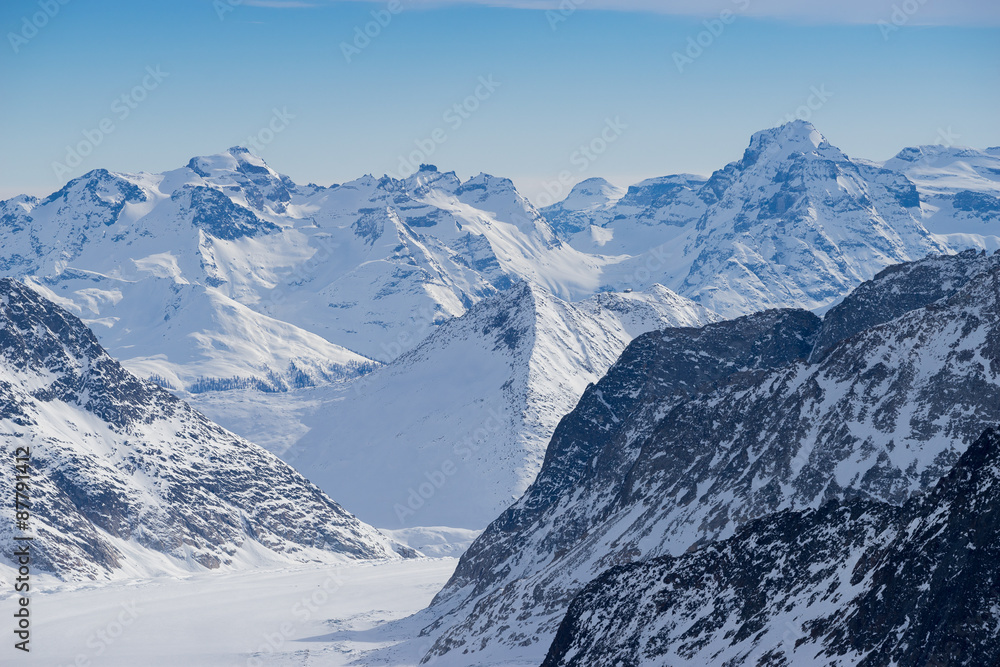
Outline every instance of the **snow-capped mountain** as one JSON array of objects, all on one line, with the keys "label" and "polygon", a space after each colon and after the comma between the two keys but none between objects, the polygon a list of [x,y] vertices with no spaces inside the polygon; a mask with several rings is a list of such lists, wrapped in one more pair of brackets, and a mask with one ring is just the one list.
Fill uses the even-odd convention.
[{"label": "snow-capped mountain", "polygon": [[508,288],[518,278],[528,279],[566,297],[589,294],[596,286],[595,267],[601,263],[559,242],[534,208],[505,180],[482,174],[465,182],[427,166],[405,181],[367,177],[329,188],[296,185],[244,149],[235,148],[221,155],[192,159],[186,167],[161,174],[114,174],[101,169],[87,173],[44,200],[19,197],[0,203],[0,260],[6,275],[19,277],[92,324],[110,351],[138,372],[161,377],[177,389],[256,385],[269,391],[322,383],[371,370],[374,359],[390,360],[419,341],[406,340],[416,326],[427,328],[461,314],[476,301]]},{"label": "snow-capped mountain", "polygon": [[575,185],[565,199],[540,210],[550,223],[554,232],[562,238],[569,238],[582,231],[588,230],[595,220],[621,200],[627,191],[598,176],[584,180]]},{"label": "snow-capped mountain", "polygon": [[750,523],[731,538],[691,553],[613,568],[585,587],[573,600],[542,667],[605,665],[784,665],[863,666],[989,665],[1000,655],[1000,591],[1000,434],[991,429],[974,442],[933,489],[900,507],[858,498],[845,502],[834,500],[816,510],[785,511]]},{"label": "snow-capped mountain", "polygon": [[948,247],[934,239],[913,215],[918,202],[912,184],[898,174],[867,168],[852,161],[807,123],[799,122],[755,134],[741,161],[713,175],[706,187],[722,189],[717,200],[697,223],[693,237],[685,239],[684,256],[690,259],[678,291],[723,314],[741,314],[767,307],[798,307],[813,309],[830,304],[886,266],[946,251]]},{"label": "snow-capped mountain", "polygon": [[[259,432],[262,426],[273,428],[276,435],[262,439],[312,482],[331,492],[361,519],[382,528],[398,529],[419,526],[445,526],[481,530],[527,488],[540,468],[547,444],[560,418],[570,411],[589,383],[599,380],[635,335],[666,327],[695,327],[720,319],[711,312],[658,286],[646,293],[603,294],[573,304],[529,283],[521,282],[506,291],[477,303],[463,316],[443,323],[416,347],[368,376],[345,385],[256,398],[237,393],[196,396],[195,404],[236,432]],[[245,408],[247,400],[254,401],[252,411]]]},{"label": "snow-capped mountain", "polygon": [[586,252],[617,256],[636,256],[670,241],[687,229],[704,214],[707,205],[700,195],[707,179],[702,176],[683,174],[648,179],[630,187],[622,194],[603,179],[588,179],[575,186],[564,201],[542,209],[543,215],[551,221],[554,230],[575,247]]},{"label": "snow-capped mountain", "polygon": [[[708,180],[684,174],[649,180],[634,186],[612,205],[581,213],[559,204],[544,210],[571,245],[586,252],[615,256],[614,263],[604,268],[601,283],[617,289],[643,286],[653,280],[730,318],[772,307],[820,308],[830,304],[886,266],[949,250],[949,246],[923,228],[916,189],[903,175],[870,163],[853,160],[827,141],[810,123],[796,121],[754,134],[742,158],[715,172]],[[572,192],[570,202],[581,196]]]},{"label": "snow-capped mountain", "polygon": [[[976,152],[975,160],[952,148],[926,174],[921,161],[894,159],[884,166],[846,157],[807,123],[798,121],[753,135],[743,158],[706,177],[679,175],[650,179],[624,190],[596,177],[578,184],[564,201],[538,212],[507,179],[481,174],[465,181],[426,165],[405,180],[367,176],[336,186],[297,185],[242,147],[192,160],[184,167],[160,174],[91,171],[44,199],[23,196],[0,202],[0,266],[6,275],[20,278],[91,324],[106,347],[130,368],[181,390],[254,386],[274,392],[354,377],[415,347],[414,331],[426,332],[523,279],[564,299],[580,300],[600,291],[640,290],[659,283],[728,317],[772,307],[824,308],[886,266],[954,248],[981,246],[996,194],[996,150]],[[921,184],[921,197],[946,186],[948,202],[920,201],[906,173]],[[979,234],[980,242],[964,240],[959,233]],[[930,234],[922,225],[926,221],[943,234]]]},{"label": "snow-capped mountain", "polygon": [[922,220],[929,231],[939,235],[954,248],[978,248],[994,250],[1000,247],[1000,147],[989,148],[982,151],[965,147],[948,147],[940,145],[927,145],[904,149],[884,164],[885,168],[902,173],[915,184],[921,199]]},{"label": "snow-capped mountain", "polygon": [[[102,578],[245,566],[250,564],[397,558],[416,555],[355,518],[276,457],[214,424],[163,389],[128,373],[101,348],[94,335],[79,319],[10,278],[0,280],[0,439],[10,461],[18,447],[30,450],[30,495],[33,566],[63,578]],[[4,507],[3,537],[10,544],[14,510],[12,502]],[[7,578],[10,555],[0,565],[0,574]]]},{"label": "snow-capped mountain", "polygon": [[[769,311],[692,330],[667,330],[637,337],[603,379],[588,390],[555,432],[539,475],[523,497],[494,521],[463,557],[454,576],[428,611],[436,619],[425,631],[436,641],[429,655],[443,664],[464,664],[501,655],[539,661],[572,596],[606,568],[651,557],[677,554],[732,535],[741,524],[779,510],[813,508],[831,499],[859,496],[897,505],[934,484],[976,437],[1000,419],[1000,256],[968,253],[955,257],[933,258],[882,272],[825,321],[804,310]],[[899,304],[899,289],[910,280],[937,283]]]}]

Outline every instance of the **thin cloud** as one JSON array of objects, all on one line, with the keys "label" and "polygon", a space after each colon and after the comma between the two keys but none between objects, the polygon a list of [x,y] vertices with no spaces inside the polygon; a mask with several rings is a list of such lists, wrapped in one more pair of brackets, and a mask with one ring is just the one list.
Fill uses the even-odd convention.
[{"label": "thin cloud", "polygon": [[[995,0],[842,0],[833,3],[828,0],[401,0],[403,6],[410,8],[437,8],[450,6],[469,5],[552,11],[591,10],[656,13],[675,16],[712,17],[727,9],[751,17],[824,24],[876,24],[880,22],[915,25],[1000,26],[1000,3]],[[374,4],[385,4],[388,0],[366,0]],[[270,0],[252,0],[263,3]]]}]

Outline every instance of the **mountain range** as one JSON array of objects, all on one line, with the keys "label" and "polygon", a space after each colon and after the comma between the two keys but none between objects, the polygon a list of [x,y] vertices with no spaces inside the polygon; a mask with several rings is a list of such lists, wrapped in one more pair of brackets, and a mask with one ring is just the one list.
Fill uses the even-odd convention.
[{"label": "mountain range", "polygon": [[575,594],[609,568],[663,556],[678,557],[733,536],[743,525],[776,512],[816,509],[831,501],[858,498],[899,507],[934,485],[985,430],[1000,422],[1000,255],[969,250],[955,256],[937,256],[884,270],[821,318],[806,310],[771,310],[694,329],[667,329],[637,337],[603,378],[585,391],[579,403],[558,425],[537,478],[525,494],[494,521],[462,557],[455,574],[428,610],[425,633],[435,642],[427,657],[437,664],[466,664],[503,657],[539,663]]},{"label": "mountain range", "polygon": [[[741,158],[708,176],[672,175],[620,188],[598,178],[581,182],[564,201],[539,211],[507,179],[481,174],[466,180],[426,164],[407,179],[367,176],[337,186],[298,185],[243,147],[191,160],[184,167],[159,174],[91,171],[44,199],[22,196],[0,202],[0,265],[5,273],[90,326],[102,346],[129,371],[176,394],[217,424],[276,453],[363,520],[391,530],[438,526],[480,531],[531,487],[559,438],[557,425],[604,375],[633,339],[646,346],[653,331],[668,329],[692,377],[669,381],[671,401],[694,390],[683,383],[728,382],[730,374],[820,363],[819,356],[848,335],[871,325],[866,306],[898,317],[925,304],[835,305],[887,267],[929,255],[997,247],[995,204],[1000,193],[1000,150],[928,146],[905,149],[884,164],[846,156],[808,123],[798,121],[754,134]],[[736,326],[773,338],[771,348],[745,347]],[[951,288],[912,280],[908,286],[938,300]],[[702,340],[709,350],[690,359],[686,335]],[[957,458],[957,451],[926,465],[939,473]],[[915,481],[879,481],[903,494]],[[698,532],[706,540],[727,535],[727,527]]]}]

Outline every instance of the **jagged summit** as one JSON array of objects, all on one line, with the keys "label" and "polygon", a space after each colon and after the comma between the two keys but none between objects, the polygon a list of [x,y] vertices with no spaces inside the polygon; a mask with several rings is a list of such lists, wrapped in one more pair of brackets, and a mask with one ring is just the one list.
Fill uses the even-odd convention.
[{"label": "jagged summit", "polygon": [[204,177],[230,172],[245,171],[266,171],[277,176],[275,171],[271,169],[261,157],[246,147],[240,146],[234,146],[221,153],[192,157],[185,166]]},{"label": "jagged summit", "polygon": [[760,131],[753,134],[741,162],[744,167],[763,161],[783,160],[798,154],[814,154],[830,159],[847,159],[838,148],[831,145],[823,135],[808,121],[795,120],[777,127]]}]

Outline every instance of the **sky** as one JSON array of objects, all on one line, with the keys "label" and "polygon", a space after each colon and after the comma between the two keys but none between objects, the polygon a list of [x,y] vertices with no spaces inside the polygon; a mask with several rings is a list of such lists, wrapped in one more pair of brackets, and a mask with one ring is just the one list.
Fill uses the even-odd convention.
[{"label": "sky", "polygon": [[572,183],[598,175],[625,186],[647,177],[684,172],[707,174],[740,157],[752,133],[797,117],[809,120],[833,143],[852,156],[883,160],[909,145],[947,143],[983,148],[1000,144],[1000,4],[992,0],[845,0],[836,3],[801,0],[382,0],[362,3],[321,0],[182,0],[137,2],[114,0],[6,0],[0,4],[0,119],[0,199],[22,193],[45,195],[92,169],[158,172],[183,166],[193,156],[217,153],[237,144],[247,146],[298,183],[338,184],[368,173],[401,176],[423,161],[467,178],[482,172],[509,177],[535,202],[560,199]]}]

